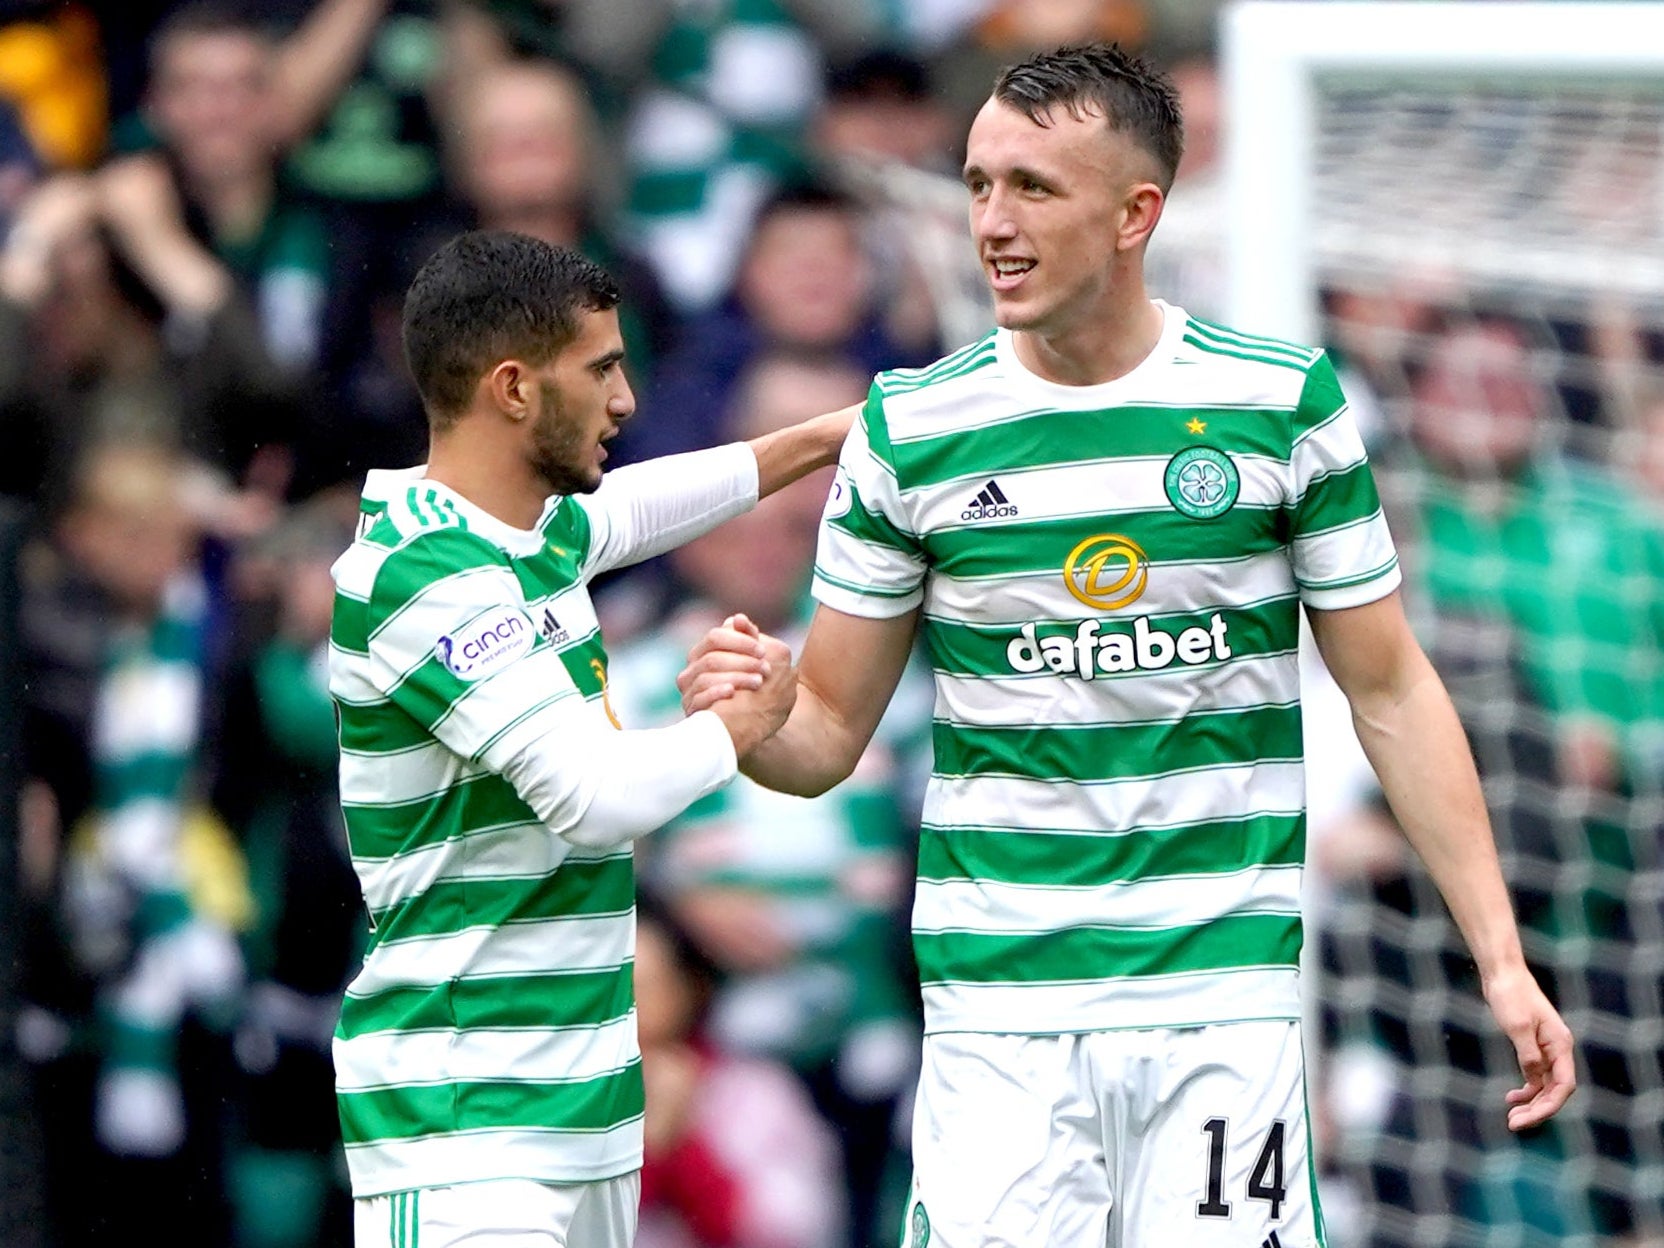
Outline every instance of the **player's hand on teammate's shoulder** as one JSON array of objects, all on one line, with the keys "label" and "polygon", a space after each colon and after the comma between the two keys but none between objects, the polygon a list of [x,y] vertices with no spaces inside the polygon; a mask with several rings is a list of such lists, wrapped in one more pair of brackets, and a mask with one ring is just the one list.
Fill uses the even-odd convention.
[{"label": "player's hand on teammate's shoulder", "polygon": [[676,679],[686,715],[710,708],[722,718],[734,739],[736,752],[741,758],[784,725],[796,699],[796,675],[788,645],[764,633],[745,615],[733,615],[711,631],[691,650],[688,665]]},{"label": "player's hand on teammate's shoulder", "polygon": [[1525,1086],[1507,1092],[1508,1126],[1516,1132],[1542,1123],[1559,1111],[1576,1089],[1572,1033],[1524,965],[1497,976],[1485,984],[1484,995],[1496,1021],[1514,1045]]}]

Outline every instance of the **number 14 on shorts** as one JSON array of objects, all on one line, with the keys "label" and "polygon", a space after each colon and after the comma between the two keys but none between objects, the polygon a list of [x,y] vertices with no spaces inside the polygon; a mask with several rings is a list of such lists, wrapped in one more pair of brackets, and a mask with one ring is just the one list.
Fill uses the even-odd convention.
[{"label": "number 14 on shorts", "polygon": [[[1265,1134],[1255,1162],[1249,1173],[1245,1194],[1247,1198],[1269,1202],[1268,1216],[1271,1221],[1279,1221],[1287,1194],[1285,1178],[1284,1147],[1286,1124],[1280,1119],[1273,1122]],[[1214,1116],[1203,1124],[1202,1133],[1206,1138],[1206,1159],[1204,1197],[1195,1205],[1198,1218],[1230,1218],[1233,1204],[1226,1198],[1224,1173],[1229,1131],[1228,1119]],[[1269,1243],[1276,1248],[1274,1233]]]}]

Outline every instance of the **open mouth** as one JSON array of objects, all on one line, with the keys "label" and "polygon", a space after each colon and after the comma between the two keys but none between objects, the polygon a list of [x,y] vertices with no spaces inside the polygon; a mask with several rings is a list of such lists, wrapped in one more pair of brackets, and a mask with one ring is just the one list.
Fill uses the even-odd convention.
[{"label": "open mouth", "polygon": [[996,291],[1008,291],[1017,287],[1036,266],[1037,262],[1032,259],[1016,257],[992,257],[988,262],[991,284]]}]

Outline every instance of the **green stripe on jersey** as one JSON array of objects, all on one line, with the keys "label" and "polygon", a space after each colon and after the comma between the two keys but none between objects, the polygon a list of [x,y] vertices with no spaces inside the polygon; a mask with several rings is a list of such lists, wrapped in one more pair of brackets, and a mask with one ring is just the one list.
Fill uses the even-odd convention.
[{"label": "green stripe on jersey", "polygon": [[921,827],[918,862],[919,879],[929,881],[975,880],[1036,886],[1087,887],[1145,879],[1232,873],[1256,866],[1301,865],[1305,849],[1305,815],[1286,813],[1117,834],[958,827]]},{"label": "green stripe on jersey", "polygon": [[902,552],[916,552],[919,548],[917,539],[901,531],[882,514],[869,508],[852,482],[848,487],[850,494],[850,505],[846,513],[827,522],[833,527],[861,541],[887,546]]},{"label": "green stripe on jersey", "polygon": [[489,773],[465,779],[440,792],[400,803],[381,805],[342,804],[353,857],[379,859],[421,847],[444,843],[459,834],[528,823],[541,831],[542,823],[505,777]]},{"label": "green stripe on jersey", "polygon": [[1299,915],[1228,915],[1199,925],[1157,928],[1077,927],[1039,933],[915,932],[914,941],[922,985],[969,983],[1072,983],[1121,977],[1182,974],[1263,966],[1296,966],[1301,944]]},{"label": "green stripe on jersey", "polygon": [[1312,430],[1328,421],[1347,404],[1333,367],[1327,356],[1320,356],[1313,364],[1303,389],[1293,428],[1294,441],[1298,442],[1308,435]]},{"label": "green stripe on jersey", "polygon": [[361,655],[367,655],[369,632],[369,603],[352,598],[339,592],[335,595],[330,634],[330,641],[339,648]]},{"label": "green stripe on jersey", "polygon": [[589,1132],[606,1130],[642,1114],[644,1099],[639,1063],[590,1079],[559,1082],[514,1081],[464,1082],[395,1086],[375,1090],[339,1092],[338,1099],[344,1142],[350,1146],[386,1140],[415,1138],[432,1134],[436,1128],[446,1133],[509,1128]]},{"label": "green stripe on jersey", "polygon": [[509,556],[480,535],[458,528],[443,528],[424,533],[389,553],[377,570],[368,613],[369,635],[373,637],[390,618],[436,581],[477,569],[500,567],[508,572]]},{"label": "green stripe on jersey", "polygon": [[633,1006],[633,966],[628,964],[614,969],[458,979],[436,987],[395,988],[364,996],[349,995],[344,999],[338,1035],[345,1038],[386,1031],[418,1031],[460,1029],[519,1029],[547,1027],[555,1020],[582,1019],[598,1024],[624,1017]]},{"label": "green stripe on jersey", "polygon": [[1061,519],[937,530],[926,535],[923,543],[935,572],[962,579],[1007,576],[1062,568],[1068,556],[1080,543],[1111,531],[1139,544],[1156,564],[1231,560],[1275,551],[1285,545],[1282,511],[1239,505],[1213,520],[1200,522],[1173,509],[1105,515],[1097,513]]},{"label": "green stripe on jersey", "polygon": [[340,745],[343,751],[361,754],[378,754],[395,753],[431,743],[434,739],[428,730],[390,700],[356,705],[338,703]]},{"label": "green stripe on jersey", "polygon": [[1294,535],[1298,536],[1330,530],[1370,517],[1380,510],[1380,500],[1368,462],[1361,462],[1349,468],[1331,473],[1313,480],[1295,511]]},{"label": "green stripe on jersey", "polygon": [[555,871],[542,877],[497,879],[468,878],[438,881],[423,892],[374,913],[377,944],[408,938],[446,934],[481,925],[499,926],[513,922],[573,916],[629,913],[634,903],[633,861],[626,856],[617,860],[565,862]]},{"label": "green stripe on jersey", "polygon": [[1086,783],[1154,776],[1269,760],[1299,760],[1302,756],[1301,716],[1298,704],[1192,714],[1179,720],[1148,724],[1078,725],[1029,724],[1007,727],[974,727],[938,722],[934,725],[935,773],[944,776],[1000,776]]}]

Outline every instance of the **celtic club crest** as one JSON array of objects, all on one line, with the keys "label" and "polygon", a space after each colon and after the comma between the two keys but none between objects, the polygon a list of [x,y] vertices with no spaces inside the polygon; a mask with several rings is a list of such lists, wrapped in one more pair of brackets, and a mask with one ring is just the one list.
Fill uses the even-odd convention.
[{"label": "celtic club crest", "polygon": [[910,1221],[910,1248],[927,1248],[930,1238],[930,1222],[924,1205],[921,1201],[914,1204]]},{"label": "celtic club crest", "polygon": [[1164,478],[1165,492],[1172,505],[1181,513],[1194,519],[1211,519],[1229,510],[1236,502],[1240,492],[1240,477],[1236,467],[1228,455],[1211,447],[1193,447],[1177,453],[1168,463]]}]

